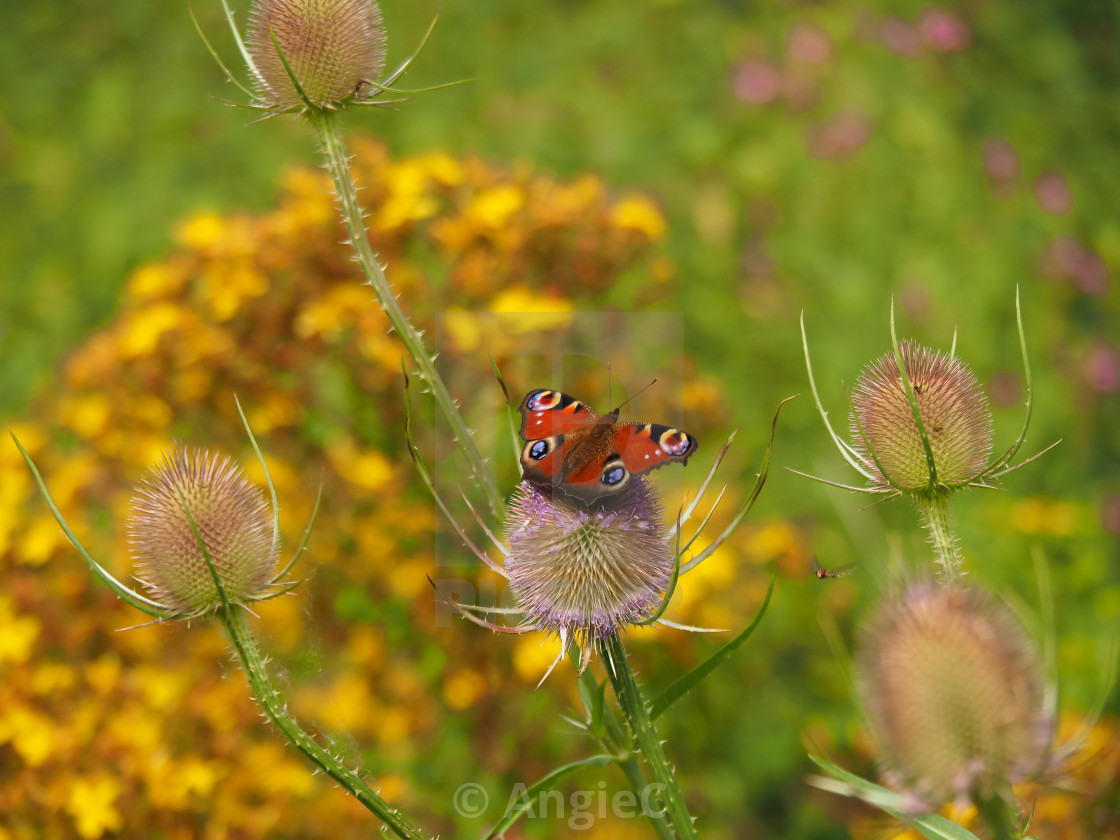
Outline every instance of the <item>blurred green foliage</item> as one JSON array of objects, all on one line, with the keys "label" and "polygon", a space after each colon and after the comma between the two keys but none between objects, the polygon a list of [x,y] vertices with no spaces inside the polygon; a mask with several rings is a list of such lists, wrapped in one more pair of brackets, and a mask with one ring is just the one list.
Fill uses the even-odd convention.
[{"label": "blurred green foliage", "polygon": [[[636,187],[657,197],[671,223],[667,251],[677,265],[676,307],[685,314],[685,347],[723,391],[730,426],[745,424],[744,477],[758,459],[772,409],[783,396],[807,390],[797,321],[804,311],[819,386],[838,426],[845,424],[844,382],[888,347],[887,309],[894,296],[901,333],[946,349],[959,329],[958,350],[993,393],[999,442],[1011,443],[1021,421],[1022,390],[1014,318],[1015,287],[1020,287],[1035,384],[1035,414],[1026,454],[1062,437],[1060,449],[1006,481],[1007,493],[970,493],[956,503],[960,532],[975,580],[1036,601],[1030,546],[1043,547],[1055,580],[1062,689],[1073,708],[1087,707],[1097,687],[1103,630],[1120,623],[1120,359],[1115,276],[1120,267],[1118,178],[1120,59],[1116,5],[1062,0],[929,6],[878,1],[801,3],[463,0],[384,3],[393,64],[407,55],[435,12],[443,13],[430,44],[402,83],[417,87],[463,77],[474,81],[387,111],[351,118],[352,127],[383,137],[399,155],[430,149],[473,154],[513,167],[523,160],[566,177],[590,169],[618,189]],[[197,209],[268,208],[283,165],[313,158],[309,135],[286,118],[247,127],[253,116],[207,97],[235,98],[193,31],[184,3],[17,3],[0,36],[0,415],[21,415],[76,341],[108,318],[129,269],[168,250],[175,223]],[[812,578],[792,577],[779,583],[772,612],[747,650],[688,699],[693,711],[665,716],[665,731],[682,772],[739,836],[840,837],[815,795],[811,809],[798,779],[808,772],[799,732],[820,719],[849,734],[857,716],[816,623],[836,621],[846,635],[861,612]],[[776,470],[758,506],[758,517],[791,519],[809,533],[822,565],[862,564],[859,591],[871,598],[892,550],[925,556],[910,511],[899,505],[859,511],[861,502]],[[780,427],[775,462],[849,482],[807,398],[790,407]],[[208,32],[223,30],[216,1],[194,8]],[[447,736],[470,740],[459,720]],[[232,62],[229,38],[214,39]]]}]

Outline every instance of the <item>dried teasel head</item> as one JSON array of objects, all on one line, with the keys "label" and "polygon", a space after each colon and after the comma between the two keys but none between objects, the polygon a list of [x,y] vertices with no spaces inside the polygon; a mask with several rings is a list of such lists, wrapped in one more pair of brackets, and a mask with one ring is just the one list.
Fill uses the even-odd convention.
[{"label": "dried teasel head", "polygon": [[876,615],[862,628],[856,663],[859,691],[874,735],[881,747],[884,764],[902,786],[932,808],[951,800],[983,799],[1002,792],[1006,786],[1039,772],[1047,761],[1052,727],[1045,705],[1044,683],[1037,653],[1010,612],[978,589],[923,583],[912,585],[898,597],[884,601]]},{"label": "dried teasel head", "polygon": [[378,4],[372,0],[256,0],[251,7],[247,43],[254,65],[257,94],[262,104],[273,111],[302,110],[306,105],[292,81],[294,75],[308,102],[319,108],[335,109],[350,98],[373,92],[384,67],[386,37]]},{"label": "dried teasel head", "polygon": [[873,484],[914,494],[938,489],[930,486],[930,454],[938,488],[965,485],[979,477],[988,466],[992,448],[993,426],[986,396],[971,369],[958,359],[905,340],[899,346],[903,367],[931,450],[927,453],[894,353],[888,353],[867,367],[860,375],[851,396],[853,446]]},{"label": "dried teasel head", "polygon": [[[138,576],[153,597],[177,616],[203,615],[224,605],[214,578],[215,572],[230,604],[255,601],[264,595],[274,572],[279,546],[272,513],[263,493],[230,458],[178,446],[150,471],[133,496],[128,521],[129,541]],[[206,554],[215,569],[211,573]]]}]

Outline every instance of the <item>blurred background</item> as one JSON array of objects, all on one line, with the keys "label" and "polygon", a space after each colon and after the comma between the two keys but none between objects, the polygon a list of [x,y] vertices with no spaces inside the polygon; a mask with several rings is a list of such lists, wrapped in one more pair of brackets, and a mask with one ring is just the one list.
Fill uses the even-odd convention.
[{"label": "blurred background", "polygon": [[[927,567],[928,547],[905,503],[877,506],[788,473],[785,466],[851,483],[809,399],[798,319],[804,316],[817,382],[838,431],[848,425],[843,385],[888,348],[892,297],[900,334],[947,351],[952,342],[989,390],[1000,452],[1019,434],[1026,396],[1014,317],[1018,287],[1035,390],[1025,457],[1060,438],[1059,448],[991,490],[963,493],[954,510],[972,581],[1026,606],[1027,624],[1042,639],[1036,556],[1051,577],[1063,738],[1079,730],[1100,692],[1120,614],[1120,333],[1113,280],[1120,263],[1116,151],[1120,137],[1117,9],[1105,3],[682,2],[417,0],[384,5],[391,67],[407,57],[437,12],[442,18],[403,86],[472,79],[398,107],[347,115],[374,240],[405,305],[441,352],[441,364],[508,488],[517,475],[487,354],[502,363],[515,402],[530,387],[561,387],[604,412],[613,396],[661,380],[628,408],[636,419],[680,425],[704,442],[696,461],[658,475],[670,511],[698,485],[723,437],[743,426],[721,474],[729,486],[724,522],[753,483],[778,400],[802,393],[782,414],[770,480],[745,529],[680,587],[677,620],[735,629],[747,625],[776,574],[775,600],[759,631],[733,659],[660,720],[670,753],[705,837],[886,838],[902,830],[864,809],[806,786],[811,751],[871,774],[875,760],[847,682],[843,651],[898,566]],[[17,3],[0,39],[0,416],[32,451],[75,529],[118,574],[128,575],[124,526],[129,490],[172,439],[235,453],[257,478],[231,399],[240,395],[277,478],[287,545],[297,544],[321,477],[327,502],[309,549],[315,576],[293,597],[263,607],[261,631],[298,714],[435,833],[481,837],[486,820],[456,815],[451,795],[467,779],[487,787],[496,820],[513,788],[594,749],[558,717],[578,704],[570,668],[533,690],[555,650],[438,619],[425,575],[460,578],[483,592],[497,586],[468,563],[418,485],[402,443],[401,353],[348,260],[309,132],[286,116],[254,126],[195,33],[184,3]],[[37,497],[15,447],[0,442],[0,837],[366,837],[371,821],[265,729],[214,627],[146,627],[91,582]],[[1118,836],[1116,692],[1076,760],[1020,794],[1036,807],[1039,837]],[[655,692],[716,649],[718,640],[662,631],[634,633],[630,641],[642,681]],[[509,836],[649,836],[638,821],[599,820],[588,833],[539,817]],[[193,10],[231,67],[236,57],[216,0]],[[426,454],[446,453],[446,436],[421,394],[413,393]],[[615,788],[620,775],[584,773],[567,789]],[[857,564],[852,577],[824,582],[812,576],[812,557],[828,568]],[[455,494],[455,461],[440,460],[440,484]],[[651,322],[672,339],[650,341]]]}]

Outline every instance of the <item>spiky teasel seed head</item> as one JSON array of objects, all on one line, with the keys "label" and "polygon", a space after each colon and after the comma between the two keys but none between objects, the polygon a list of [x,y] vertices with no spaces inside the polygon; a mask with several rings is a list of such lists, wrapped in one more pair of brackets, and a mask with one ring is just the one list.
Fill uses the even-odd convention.
[{"label": "spiky teasel seed head", "polygon": [[1006,786],[1041,770],[1046,759],[1052,726],[1044,707],[1043,682],[1036,653],[1011,613],[978,590],[923,583],[912,585],[899,597],[885,601],[876,615],[862,628],[856,665],[859,690],[873,731],[881,747],[885,764],[907,789],[932,808],[951,800],[986,798],[1001,792]]},{"label": "spiky teasel seed head", "polygon": [[255,0],[251,8],[247,39],[250,54],[255,65],[255,79],[260,99],[270,110],[301,109],[305,106],[277,50],[278,46],[309,102],[319,108],[334,109],[354,95],[361,96],[365,87],[379,80],[384,64],[386,39],[378,4],[372,0]]},{"label": "spiky teasel seed head", "polygon": [[530,625],[585,645],[618,633],[623,627],[646,620],[658,610],[673,574],[674,551],[665,538],[660,506],[645,476],[634,476],[626,489],[608,502],[589,507],[560,493],[524,481],[514,493],[507,510],[506,525],[509,553],[505,566],[514,598]]},{"label": "spiky teasel seed head", "polygon": [[222,606],[222,599],[199,542],[200,537],[230,603],[245,603],[262,597],[273,573],[279,546],[271,510],[261,490],[247,479],[239,466],[229,458],[198,450],[192,451],[180,446],[168,453],[148,474],[134,494],[127,523],[131,550],[139,578],[155,599],[176,615],[191,616],[214,611]]},{"label": "spiky teasel seed head", "polygon": [[[977,478],[987,467],[992,447],[993,427],[986,397],[973,372],[960,360],[904,340],[899,346],[905,372],[930,446],[939,487],[964,485]],[[930,490],[930,464],[894,353],[887,354],[863,370],[852,393],[853,414],[851,424],[854,447],[875,484],[917,494]]]}]

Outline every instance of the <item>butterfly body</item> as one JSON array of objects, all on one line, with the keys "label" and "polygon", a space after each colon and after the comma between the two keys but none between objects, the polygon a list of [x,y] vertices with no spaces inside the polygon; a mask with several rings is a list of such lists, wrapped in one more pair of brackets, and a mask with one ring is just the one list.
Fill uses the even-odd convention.
[{"label": "butterfly body", "polygon": [[628,484],[631,476],[674,462],[685,463],[697,448],[696,439],[681,430],[659,424],[618,423],[620,408],[600,417],[584,403],[558,391],[538,389],[528,393],[519,408],[523,418],[521,435],[527,441],[520,458],[526,480],[539,485],[549,486],[586,503],[592,503],[621,492]]}]

